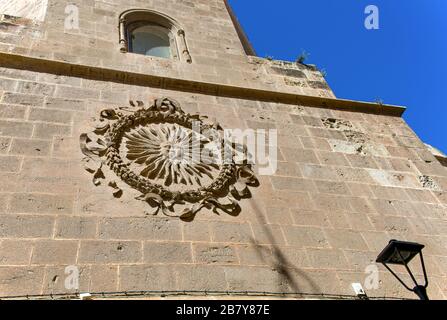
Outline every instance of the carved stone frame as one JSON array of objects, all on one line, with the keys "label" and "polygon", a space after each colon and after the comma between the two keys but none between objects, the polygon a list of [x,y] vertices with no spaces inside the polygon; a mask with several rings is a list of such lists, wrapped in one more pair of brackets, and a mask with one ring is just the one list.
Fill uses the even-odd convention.
[{"label": "carved stone frame", "polygon": [[[165,28],[170,32],[171,46],[171,51],[176,51],[175,46],[181,54],[177,57],[182,61],[186,61],[188,63],[192,63],[192,59],[187,45],[185,32],[175,20],[162,13],[144,9],[131,9],[122,13],[119,18],[119,37],[120,51],[124,53],[129,52],[129,42],[128,35],[129,37],[128,27],[138,22],[139,23],[146,21],[150,25],[158,25]],[[173,56],[175,59],[175,54]]]},{"label": "carved stone frame", "polygon": [[[156,99],[150,107],[145,107],[143,102],[137,100],[137,105],[131,100],[131,107],[120,107],[112,109],[105,109],[101,111],[99,120],[95,123],[93,131],[81,134],[80,139],[81,151],[87,156],[83,159],[85,168],[89,173],[93,174],[93,182],[96,187],[101,184],[100,179],[107,179],[102,170],[107,167],[128,186],[142,194],[135,199],[147,202],[151,207],[155,208],[154,216],[160,211],[167,216],[178,217],[185,221],[192,221],[197,213],[203,208],[208,208],[218,215],[222,212],[235,216],[239,214],[241,208],[238,203],[242,199],[251,198],[249,187],[257,187],[259,183],[252,170],[251,165],[248,160],[249,155],[245,155],[243,161],[235,163],[235,154],[245,154],[246,146],[224,139],[224,130],[216,121],[210,122],[205,121],[206,117],[185,113],[178,102],[168,98]],[[177,124],[188,129],[192,129],[193,123],[200,123],[200,134],[207,135],[211,133],[216,142],[221,148],[223,162],[219,164],[219,172],[209,184],[191,189],[180,191],[174,191],[131,169],[131,162],[125,161],[121,154],[121,146],[124,135],[133,128],[141,126],[149,126],[155,123],[162,123]],[[114,189],[113,195],[118,199],[123,193],[115,181],[109,181],[108,185]],[[174,208],[177,204],[186,206],[182,212],[176,214]]]}]

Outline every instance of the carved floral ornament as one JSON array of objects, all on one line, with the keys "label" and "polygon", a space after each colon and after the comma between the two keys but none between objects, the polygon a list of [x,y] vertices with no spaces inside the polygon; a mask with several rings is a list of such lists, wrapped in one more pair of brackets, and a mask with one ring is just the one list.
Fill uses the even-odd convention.
[{"label": "carved floral ornament", "polygon": [[[93,174],[93,184],[100,185],[105,178],[103,169],[108,168],[127,185],[141,193],[136,199],[144,201],[156,210],[152,214],[157,215],[160,211],[167,216],[179,217],[186,221],[192,221],[201,208],[208,208],[218,215],[222,212],[237,216],[240,211],[239,200],[252,197],[248,186],[255,186],[259,184],[249,164],[246,148],[225,138],[224,131],[218,123],[207,123],[204,116],[186,114],[177,102],[168,98],[155,100],[151,106],[147,107],[140,101],[130,103],[130,107],[122,107],[102,110],[93,130],[80,136],[81,149],[85,156],[84,161],[86,170]],[[108,183],[113,188],[115,197],[121,197],[123,192],[113,180]],[[174,207],[181,204],[184,208],[180,214],[176,214]]]}]

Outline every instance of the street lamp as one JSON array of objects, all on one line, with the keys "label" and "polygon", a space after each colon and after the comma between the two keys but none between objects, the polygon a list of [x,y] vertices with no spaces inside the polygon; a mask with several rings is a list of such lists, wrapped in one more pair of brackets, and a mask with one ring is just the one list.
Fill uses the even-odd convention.
[{"label": "street lamp", "polygon": [[[424,245],[416,243],[395,240],[391,240],[379,255],[376,260],[377,263],[382,263],[406,289],[415,293],[422,300],[429,300],[426,290],[428,283],[428,279],[422,253]],[[424,275],[425,285],[419,285],[416,280],[408,265],[409,262],[419,253]],[[399,277],[387,264],[404,265],[415,285],[413,289],[407,286]]]}]

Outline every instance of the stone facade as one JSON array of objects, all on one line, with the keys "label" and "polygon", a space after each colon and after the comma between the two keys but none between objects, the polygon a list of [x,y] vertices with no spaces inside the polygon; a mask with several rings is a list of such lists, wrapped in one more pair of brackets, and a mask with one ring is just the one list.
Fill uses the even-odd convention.
[{"label": "stone facade", "polygon": [[[401,118],[403,109],[399,107],[336,99],[320,72],[315,67],[247,56],[223,0],[86,0],[64,1],[49,0],[44,22],[3,15],[0,27],[0,297],[82,292],[167,291],[289,292],[334,295],[353,295],[351,282],[365,282],[366,269],[391,238],[425,243],[425,258],[430,279],[429,295],[433,298],[447,299],[447,171]],[[252,198],[239,201],[241,209],[237,215],[216,214],[206,209],[190,222],[162,215],[150,216],[147,203],[136,200],[132,191],[115,198],[112,185],[92,183],[92,176],[85,171],[79,138],[102,109],[129,105],[129,100],[150,103],[164,96],[178,101],[185,112],[215,117],[224,128],[278,129],[278,170],[273,176],[258,176],[260,186],[250,189]],[[124,10],[144,8],[162,12],[176,19],[184,29],[192,60],[192,64],[120,52],[117,18]],[[380,265],[379,288],[367,290],[369,297],[413,297]],[[64,29],[65,9],[68,3],[79,6],[79,30]],[[79,289],[70,290],[64,284],[66,266],[76,266],[80,273]],[[119,187],[127,190],[117,178]]]}]

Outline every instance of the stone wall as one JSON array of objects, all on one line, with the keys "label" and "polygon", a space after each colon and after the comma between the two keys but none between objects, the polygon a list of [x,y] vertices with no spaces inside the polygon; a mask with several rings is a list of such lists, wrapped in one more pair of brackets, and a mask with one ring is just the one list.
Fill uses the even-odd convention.
[{"label": "stone wall", "polygon": [[[301,106],[259,102],[169,91],[3,68],[0,73],[3,92],[0,107],[1,155],[0,214],[0,286],[2,295],[67,292],[63,285],[65,265],[76,265],[82,270],[80,291],[171,290],[245,290],[278,292],[289,291],[320,293],[351,294],[350,282],[364,282],[364,270],[391,238],[407,239],[424,243],[432,296],[442,298],[446,291],[445,257],[446,239],[447,171],[433,157],[401,118]],[[260,187],[252,189],[254,199],[241,201],[242,211],[235,217],[203,211],[190,223],[174,218],[148,216],[148,206],[127,193],[120,200],[113,197],[111,188],[107,185],[93,186],[90,175],[83,169],[79,138],[87,123],[102,109],[129,98],[149,101],[162,96],[175,97],[186,111],[217,117],[224,128],[277,128],[279,149],[278,173],[260,178]],[[369,295],[406,296],[396,281],[383,272],[380,290],[369,291]]]},{"label": "stone wall", "polygon": [[[319,71],[302,65],[269,67],[269,60],[247,57],[226,8],[223,0],[178,1],[174,0],[133,0],[127,1],[61,0],[49,0],[46,19],[37,30],[29,28],[22,30],[17,38],[19,25],[6,21],[0,23],[1,38],[0,51],[75,63],[90,66],[100,66],[119,70],[191,80],[252,87],[276,91],[284,91],[315,96],[333,97],[333,94]],[[126,10],[135,8],[156,10],[166,14],[178,21],[186,34],[186,40],[193,60],[192,64],[148,57],[130,53],[122,54],[119,49],[118,19],[120,14]],[[76,4],[79,9],[79,29],[66,30],[65,22],[68,15],[65,11],[68,4]]]},{"label": "stone wall", "polygon": [[[221,1],[80,1],[82,26],[79,34],[67,35],[60,31],[63,20],[63,1],[51,1],[44,25],[33,23],[23,29],[23,38],[17,39],[9,36],[11,24],[3,28],[1,50],[8,53],[41,58],[39,72],[0,67],[0,296],[73,293],[64,286],[66,266],[74,265],[80,269],[80,292],[105,292],[141,290],[172,291],[178,290],[221,291],[296,292],[320,294],[352,295],[351,282],[365,282],[365,268],[371,264],[390,239],[418,241],[426,245],[424,252],[430,278],[429,295],[434,298],[447,298],[447,172],[400,117],[382,114],[379,106],[376,113],[340,110],[312,104],[269,102],[261,98],[243,99],[218,95],[162,89],[156,86],[130,84],[123,81],[101,81],[89,74],[65,75],[41,72],[49,60],[65,59],[72,63],[112,68],[124,72],[128,70],[189,80],[234,85],[242,88],[261,88],[318,97],[321,92],[331,93],[315,72],[303,66],[292,66],[276,61],[246,57]],[[224,128],[278,129],[278,171],[273,176],[259,176],[260,186],[251,189],[252,198],[240,200],[241,211],[238,215],[216,214],[204,208],[191,223],[159,214],[152,217],[147,203],[135,199],[136,195],[116,177],[111,176],[125,192],[118,198],[113,195],[114,187],[104,183],[95,186],[85,167],[78,139],[104,108],[129,105],[130,100],[151,104],[153,100],[167,96],[176,99],[187,113],[214,116]],[[122,10],[143,5],[159,7],[185,25],[193,61],[191,65],[119,53],[116,32],[116,17]],[[369,296],[413,297],[380,265],[379,289],[367,290]],[[36,41],[27,41],[27,32],[35,28]],[[302,81],[304,85],[287,85],[285,80]],[[259,81],[244,77],[258,73]]]},{"label": "stone wall", "polygon": [[44,20],[46,13],[48,1],[46,0],[16,0],[12,1],[2,0],[0,3],[0,14],[18,17],[40,21]]}]

